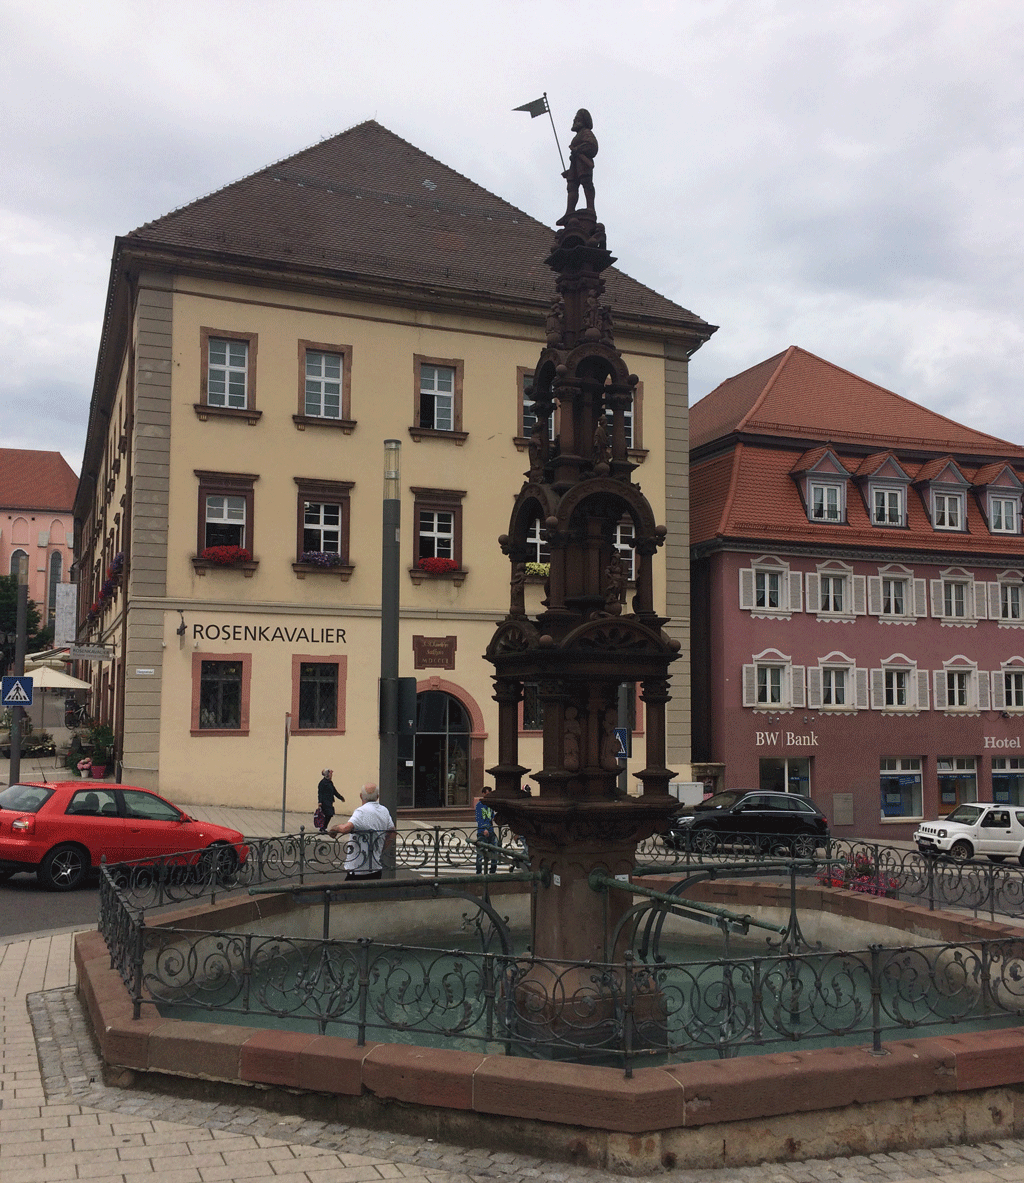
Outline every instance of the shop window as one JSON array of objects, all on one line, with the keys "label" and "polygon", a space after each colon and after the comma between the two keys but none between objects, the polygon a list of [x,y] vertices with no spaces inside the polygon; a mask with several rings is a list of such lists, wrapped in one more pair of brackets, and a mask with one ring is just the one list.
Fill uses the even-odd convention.
[{"label": "shop window", "polygon": [[345,733],[345,716],[347,661],[346,655],[292,655],[292,668],[291,734],[296,735],[336,735]]},{"label": "shop window", "polygon": [[773,556],[765,556],[752,563],[750,567],[739,568],[740,609],[751,612],[754,617],[771,618],[788,618],[795,612],[801,611],[803,577],[799,572],[791,571],[788,565]]},{"label": "shop window", "polygon": [[811,793],[810,772],[811,761],[807,758],[764,758],[759,761],[759,788],[765,792],[791,792],[810,797]]},{"label": "shop window", "polygon": [[938,757],[937,767],[939,794],[939,813],[945,814],[963,803],[978,801],[977,786],[976,759],[972,757]]},{"label": "shop window", "polygon": [[194,652],[192,666],[192,701],[191,732],[192,736],[245,736],[249,734],[249,713],[251,670],[251,655]]},{"label": "shop window", "polygon": [[923,818],[923,803],[921,765],[921,758],[881,758],[880,765],[881,818]]},{"label": "shop window", "polygon": [[330,344],[301,340],[298,343],[298,408],[293,420],[300,429],[324,427],[338,428],[350,435],[356,425],[351,418],[351,346]]},{"label": "shop window", "polygon": [[1024,759],[1017,757],[992,757],[992,799],[993,803],[1019,806],[1024,804]]},{"label": "shop window", "polygon": [[468,436],[462,429],[463,415],[463,361],[456,359],[442,359],[414,355],[414,416],[410,433],[416,441],[426,438],[447,438],[461,445]]},{"label": "shop window", "polygon": [[194,410],[200,419],[206,420],[210,415],[241,418],[256,424],[263,413],[256,409],[256,378],[257,334],[201,328],[201,347],[200,396]]}]

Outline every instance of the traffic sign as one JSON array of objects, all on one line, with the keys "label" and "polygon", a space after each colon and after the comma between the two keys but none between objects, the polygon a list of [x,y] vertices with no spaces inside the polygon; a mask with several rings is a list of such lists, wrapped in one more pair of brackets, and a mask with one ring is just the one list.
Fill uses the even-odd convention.
[{"label": "traffic sign", "polygon": [[33,680],[31,676],[22,675],[20,676],[3,676],[2,681],[2,689],[0,689],[0,704],[4,707],[30,707],[33,702]]},{"label": "traffic sign", "polygon": [[628,728],[617,728],[615,730],[615,735],[618,745],[618,749],[616,755],[618,759],[627,759],[630,754],[630,734]]}]

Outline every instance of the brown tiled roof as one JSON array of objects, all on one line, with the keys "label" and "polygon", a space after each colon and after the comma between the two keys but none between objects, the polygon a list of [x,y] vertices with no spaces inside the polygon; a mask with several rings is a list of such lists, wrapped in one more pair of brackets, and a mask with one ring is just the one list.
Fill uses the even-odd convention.
[{"label": "brown tiled roof", "polygon": [[[549,301],[554,295],[554,274],[542,263],[554,243],[552,230],[376,123],[369,120],[219,190],[132,232],[121,243],[147,243],[208,253],[219,259],[236,259],[423,285],[434,289],[495,294],[506,298]],[[614,268],[606,272],[609,305],[623,313],[713,331],[702,319]]]},{"label": "brown tiled roof", "polygon": [[[735,448],[691,463],[691,544],[698,545],[716,538],[764,542],[765,546],[796,543],[834,547],[888,547],[907,551],[944,550],[981,551],[1020,559],[1021,536],[990,534],[974,494],[966,496],[966,532],[936,532],[929,521],[919,488],[911,486],[907,491],[908,527],[892,530],[872,525],[863,492],[852,479],[847,490],[847,524],[810,523],[791,470],[799,455],[796,449],[738,444]],[[912,482],[934,465],[900,461]],[[1019,450],[1012,467],[1019,477],[1024,477],[1024,450]],[[970,481],[977,471],[961,464],[957,466]]]},{"label": "brown tiled roof", "polygon": [[78,484],[78,477],[59,452],[0,448],[0,509],[40,510],[64,513],[71,513]]},{"label": "brown tiled roof", "polygon": [[1022,455],[1018,446],[966,427],[796,347],[790,349],[728,380],[690,408],[690,448],[697,449],[733,433],[855,444],[894,449],[909,448],[945,453],[994,455]]}]

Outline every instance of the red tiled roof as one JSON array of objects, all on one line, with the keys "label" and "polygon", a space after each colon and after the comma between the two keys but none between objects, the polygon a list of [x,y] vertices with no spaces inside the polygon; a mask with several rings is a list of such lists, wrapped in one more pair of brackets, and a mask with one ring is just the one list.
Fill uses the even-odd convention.
[{"label": "red tiled roof", "polygon": [[[246,259],[426,285],[431,287],[548,301],[554,297],[554,277],[543,261],[554,244],[552,230],[373,121],[366,121],[145,225],[128,235],[122,242],[159,244],[211,253],[219,259]],[[614,268],[605,272],[609,305],[625,313],[713,331],[702,319]]]},{"label": "red tiled roof", "polygon": [[71,514],[78,484],[78,477],[59,452],[0,448],[0,509],[43,510]]},{"label": "red tiled roof", "polygon": [[1020,447],[957,423],[795,346],[728,380],[690,408],[690,443],[693,450],[736,432],[749,435],[772,436],[837,443],[851,443],[895,449],[910,448],[959,453],[1024,455]]},{"label": "red tiled roof", "polygon": [[[847,524],[810,523],[791,469],[799,454],[793,449],[742,445],[691,464],[691,543],[696,545],[718,537],[754,541],[763,540],[766,546],[797,542],[840,547],[891,547],[903,550],[977,550],[1021,558],[1021,536],[990,534],[973,493],[967,496],[966,533],[934,531],[920,494],[913,486],[907,490],[908,526],[894,531],[872,525],[863,494],[852,479],[847,490]],[[928,465],[901,463],[913,482]],[[1020,455],[1014,471],[1024,477],[1024,455]],[[976,471],[959,465],[969,481]]]}]

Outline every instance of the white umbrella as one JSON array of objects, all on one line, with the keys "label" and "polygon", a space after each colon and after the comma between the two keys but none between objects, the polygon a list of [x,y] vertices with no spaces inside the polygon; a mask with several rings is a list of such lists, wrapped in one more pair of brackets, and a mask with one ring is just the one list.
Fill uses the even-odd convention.
[{"label": "white umbrella", "polygon": [[26,676],[33,678],[33,689],[61,689],[66,690],[91,689],[91,684],[48,666],[39,666],[32,669],[26,669]]}]

